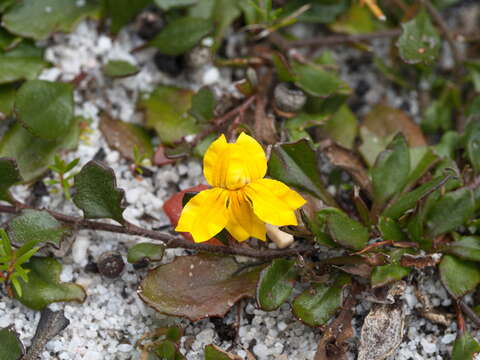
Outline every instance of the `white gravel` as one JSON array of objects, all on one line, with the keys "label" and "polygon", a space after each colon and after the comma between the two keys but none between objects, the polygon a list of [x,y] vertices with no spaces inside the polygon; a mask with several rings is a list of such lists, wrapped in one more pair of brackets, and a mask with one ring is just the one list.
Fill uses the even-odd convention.
[{"label": "white gravel", "polygon": [[[75,93],[77,114],[91,119],[94,131],[87,142],[83,141],[76,151],[67,155],[68,159],[79,157],[82,165],[91,160],[101,147],[106,153],[106,163],[115,170],[119,187],[126,189],[126,199],[129,205],[124,216],[131,222],[149,228],[169,224],[161,209],[164,201],[179,188],[183,189],[203,182],[201,167],[197,161],[183,162],[177,165],[158,168],[152,178],[134,179],[127,164],[116,151],[110,150],[98,130],[99,113],[105,111],[125,121],[138,122],[142,119],[134,106],[141,93],[151,91],[159,84],[200,87],[202,83],[193,84],[182,78],[174,80],[157,71],[152,61],[152,51],[144,51],[133,54],[129,51],[142,43],[129,29],[122,32],[113,40],[103,34],[98,34],[95,22],[83,21],[71,34],[54,36],[47,49],[47,58],[55,66],[43,72],[40,78],[59,81],[70,81],[84,71],[88,74]],[[136,294],[139,274],[129,264],[120,278],[113,280],[103,278],[99,275],[85,272],[85,265],[105,251],[116,250],[125,255],[128,247],[143,239],[99,232],[81,231],[75,236],[71,250],[61,259],[63,266],[62,281],[73,281],[85,287],[88,296],[84,304],[69,303],[51,305],[52,310],[62,308],[71,323],[64,332],[48,343],[41,359],[89,360],[138,359],[138,354],[133,345],[145,332],[176,323],[186,328],[181,350],[189,360],[203,359],[203,347],[213,342],[226,350],[232,343],[227,341],[221,341],[213,323],[207,319],[194,323],[161,315],[146,307]],[[256,309],[253,302],[244,302],[245,310],[239,331],[240,343],[231,350],[245,359],[249,350],[260,360],[312,360],[321,334],[318,330],[305,326],[291,315],[290,307],[287,303],[278,310],[268,313]],[[408,315],[405,338],[397,353],[390,360],[445,359],[455,337],[455,323],[446,329],[418,316],[417,310],[421,305],[414,294],[413,287],[409,286],[405,295],[406,308]],[[12,325],[28,347],[40,315],[13,300],[3,297],[0,303],[0,327]],[[119,80],[106,79],[99,68],[110,59],[122,59],[138,65],[143,69],[136,76]],[[433,306],[450,306],[450,301],[438,280],[426,280],[420,284],[422,291],[430,295]],[[205,84],[217,84],[217,91],[228,89],[230,85],[229,73],[209,67],[200,79]],[[72,204],[64,202],[60,194],[53,194],[43,199],[40,205],[71,214],[79,214]],[[378,84],[375,73],[362,71],[354,74],[343,73],[344,78],[354,86],[359,79],[365,77],[372,87]],[[367,301],[357,306],[358,314],[354,320],[357,335],[370,306]],[[377,102],[383,89],[370,89],[367,98],[369,103]],[[167,250],[164,262],[169,262],[176,256],[186,253],[182,250]],[[26,197],[28,190],[22,186],[17,188],[15,195],[21,199]],[[236,311],[231,311],[224,321],[233,324]],[[398,105],[393,93],[387,91],[387,98]],[[414,104],[415,93],[407,95]],[[147,213],[152,220],[143,220]],[[354,56],[359,53],[349,50]],[[345,56],[338,52],[339,59]]]}]

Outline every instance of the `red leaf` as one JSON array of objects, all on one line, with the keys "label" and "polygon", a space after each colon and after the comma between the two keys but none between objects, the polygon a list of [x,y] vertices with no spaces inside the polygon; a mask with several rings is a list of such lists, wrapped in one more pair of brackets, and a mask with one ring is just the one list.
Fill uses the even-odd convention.
[{"label": "red leaf", "polygon": [[[211,188],[207,185],[202,184],[184,190],[175,194],[166,201],[163,206],[163,209],[173,226],[177,226],[182,210],[183,206],[182,207],[183,196],[188,192],[199,192],[206,189]],[[206,244],[213,245],[224,245],[218,240],[214,238],[210,240],[204,243]],[[189,233],[181,232],[180,233],[183,237],[193,242],[192,236]]]}]

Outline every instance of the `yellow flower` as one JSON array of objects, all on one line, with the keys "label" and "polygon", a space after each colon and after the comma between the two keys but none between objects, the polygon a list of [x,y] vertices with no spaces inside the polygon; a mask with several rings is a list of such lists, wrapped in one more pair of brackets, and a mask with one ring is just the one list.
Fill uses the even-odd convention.
[{"label": "yellow flower", "polygon": [[227,143],[226,138],[222,135],[210,145],[204,156],[204,174],[207,181],[212,187],[197,194],[185,205],[175,231],[190,232],[196,242],[203,242],[212,238],[225,227],[237,241],[243,241],[252,236],[265,241],[266,229],[265,223],[278,226],[289,225],[297,225],[297,221],[294,211],[306,202],[301,196],[281,182],[271,179],[264,179],[267,169],[267,160],[264,150],[256,140],[242,132],[235,143]]}]

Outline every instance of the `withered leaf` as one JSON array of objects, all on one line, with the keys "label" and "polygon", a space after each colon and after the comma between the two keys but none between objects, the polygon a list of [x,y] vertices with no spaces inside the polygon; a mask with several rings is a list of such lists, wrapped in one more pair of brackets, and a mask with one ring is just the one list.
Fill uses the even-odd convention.
[{"label": "withered leaf", "polygon": [[[361,332],[358,360],[384,360],[394,353],[397,348],[401,343],[403,338],[405,317],[404,310],[404,304],[400,299],[390,304],[378,304],[374,305],[364,321]],[[398,292],[401,287],[393,284],[386,298],[393,297],[400,294]]]}]

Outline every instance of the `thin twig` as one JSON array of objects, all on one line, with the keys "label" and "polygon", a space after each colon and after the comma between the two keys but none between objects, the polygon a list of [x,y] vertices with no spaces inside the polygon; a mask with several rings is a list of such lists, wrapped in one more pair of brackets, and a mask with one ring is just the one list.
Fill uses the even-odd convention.
[{"label": "thin twig", "polygon": [[211,122],[212,124],[197,135],[190,144],[193,148],[197,144],[204,138],[215,131],[219,127],[228,120],[233,117],[237,115],[242,115],[253,103],[257,95],[253,95],[249,97],[239,105],[223,115],[212,120]]},{"label": "thin twig", "polygon": [[[50,210],[46,210],[57,220],[63,223],[74,226],[74,228],[79,230],[84,229],[117,233],[138,236],[164,242],[167,248],[180,248],[229,255],[239,255],[254,258],[269,259],[293,256],[300,254],[308,254],[316,251],[314,247],[306,246],[284,249],[270,249],[262,250],[246,247],[237,247],[221,246],[199,243],[195,243],[185,239],[183,237],[146,229],[130,224],[126,226],[111,224],[103,222],[84,219],[84,218],[67,215]],[[0,205],[0,213],[19,214],[22,209],[8,205]]]},{"label": "thin twig", "polygon": [[275,44],[285,49],[304,47],[314,47],[338,45],[359,42],[369,42],[376,39],[387,38],[392,38],[401,35],[402,31],[401,29],[389,29],[365,34],[343,35],[321,36],[314,38],[289,41],[284,39],[281,35],[274,33],[269,36],[270,40]]}]

